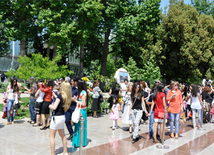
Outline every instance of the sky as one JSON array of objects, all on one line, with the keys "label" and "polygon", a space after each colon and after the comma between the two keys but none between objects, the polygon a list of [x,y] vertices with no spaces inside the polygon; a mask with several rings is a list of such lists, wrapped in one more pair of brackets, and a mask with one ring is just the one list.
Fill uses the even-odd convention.
[{"label": "sky", "polygon": [[[164,11],[164,7],[169,5],[169,0],[161,0],[161,4],[160,9],[161,7]],[[184,3],[187,4],[191,4],[191,0],[184,0]]]}]

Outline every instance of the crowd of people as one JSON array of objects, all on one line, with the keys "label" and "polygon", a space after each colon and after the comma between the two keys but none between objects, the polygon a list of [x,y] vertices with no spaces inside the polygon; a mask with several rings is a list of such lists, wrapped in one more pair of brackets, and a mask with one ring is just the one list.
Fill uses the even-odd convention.
[{"label": "crowd of people", "polygon": [[[169,124],[170,132],[171,132],[170,137],[178,139],[179,137],[179,126],[180,122],[192,121],[194,129],[202,127],[202,123],[208,122],[212,123],[213,117],[214,108],[212,108],[213,101],[214,97],[212,85],[212,81],[208,79],[203,80],[202,85],[198,85],[192,84],[187,85],[176,82],[178,81],[173,81],[168,85],[161,83],[158,79],[155,83],[153,88],[149,88],[145,81],[141,81],[132,83],[125,79],[121,86],[117,87],[115,82],[109,92],[110,98],[110,103],[111,113],[109,119],[111,119],[113,123],[112,130],[118,129],[117,121],[119,118],[119,111],[122,111],[122,123],[129,125],[129,131],[132,135],[132,142],[134,143],[142,137],[138,134],[140,124],[143,123],[147,124],[149,118],[149,135],[154,143],[162,142],[163,124],[167,119],[167,124]],[[164,111],[166,116],[166,120],[164,120]],[[122,97],[122,102],[119,102],[120,97]],[[160,130],[160,134],[158,134],[158,129]],[[198,118],[198,122],[197,123],[196,118]],[[197,117],[195,116],[197,111]]]},{"label": "crowd of people", "polygon": [[[62,140],[63,148],[63,155],[67,155],[67,140],[72,140],[72,145],[75,147],[79,147],[80,143],[80,122],[73,124],[74,128],[74,132],[72,127],[71,118],[72,114],[77,106],[78,107],[81,108],[81,115],[84,119],[83,140],[83,146],[87,146],[87,114],[86,107],[88,104],[88,94],[87,87],[85,81],[76,77],[71,78],[69,77],[63,78],[59,80],[53,81],[50,79],[46,81],[40,79],[37,85],[33,77],[29,79],[30,84],[30,88],[23,87],[26,91],[24,93],[30,94],[29,109],[30,115],[30,119],[28,123],[32,124],[33,127],[41,127],[40,130],[45,130],[50,129],[50,138],[51,154],[54,155],[55,153],[55,137],[57,130]],[[7,123],[4,125],[14,124],[15,113],[16,109],[15,107],[20,97],[21,91],[21,86],[16,79],[12,79],[10,84],[8,85],[5,97],[3,99],[5,104],[7,104]],[[66,140],[64,129],[64,124],[66,124],[68,130],[70,135]],[[12,110],[12,120],[10,113]]]},{"label": "crowd of people", "polygon": [[[172,138],[179,139],[179,122],[182,121],[192,120],[193,124],[193,128],[200,128],[203,122],[212,122],[213,118],[212,107],[213,99],[214,95],[213,94],[212,81],[208,79],[203,80],[203,85],[197,85],[193,84],[189,85],[180,84],[176,81],[172,81],[170,85],[163,84],[158,79],[151,89],[145,81],[130,82],[127,78],[120,86],[115,82],[114,82],[109,92],[109,108],[112,110],[109,117],[112,121],[112,130],[119,129],[118,122],[122,111],[122,123],[128,125],[129,134],[132,134],[132,142],[134,143],[140,139],[139,130],[139,125],[143,123],[147,124],[149,120],[149,135],[153,142],[157,143],[162,141],[163,126],[166,121],[164,119],[164,113],[168,121]],[[83,146],[87,146],[87,108],[89,99],[88,90],[85,81],[76,77],[72,78],[68,77],[53,81],[50,79],[46,81],[41,79],[37,84],[33,77],[29,79],[30,84],[30,88],[22,87],[26,90],[24,93],[30,94],[29,108],[30,114],[30,119],[28,122],[34,127],[40,127],[40,130],[45,130],[50,129],[50,136],[51,154],[55,154],[55,137],[57,130],[62,140],[63,146],[63,154],[67,154],[67,140],[71,140],[74,147],[80,147],[80,129],[81,125],[80,121],[76,123],[72,123],[72,115],[76,108],[80,108],[81,115],[84,119],[83,132]],[[15,109],[14,105],[16,105],[19,100],[21,92],[21,86],[16,79],[12,79],[10,84],[8,85],[6,94],[4,98],[4,102],[7,103],[7,121],[6,125],[14,124],[15,110],[12,110],[12,119],[10,114],[11,108]],[[102,92],[99,87],[100,83],[99,80],[95,80],[93,86],[92,104],[91,108],[93,117],[98,119],[97,111],[100,111],[100,104],[102,101]],[[70,137],[65,138],[64,127],[65,123]],[[198,123],[196,120],[196,111],[197,113]]]}]

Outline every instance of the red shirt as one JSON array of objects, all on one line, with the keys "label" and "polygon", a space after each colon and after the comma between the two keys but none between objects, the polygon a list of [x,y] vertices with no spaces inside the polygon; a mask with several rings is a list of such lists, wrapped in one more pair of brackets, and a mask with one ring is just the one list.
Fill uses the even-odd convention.
[{"label": "red shirt", "polygon": [[157,97],[155,103],[155,107],[154,118],[156,119],[160,119],[158,116],[158,112],[164,112],[163,99],[165,96],[166,95],[162,92],[158,92],[157,95]]},{"label": "red shirt", "polygon": [[45,84],[43,89],[41,84],[39,84],[39,88],[42,92],[46,92],[45,93],[44,101],[51,102],[52,102],[52,86],[46,88]]}]

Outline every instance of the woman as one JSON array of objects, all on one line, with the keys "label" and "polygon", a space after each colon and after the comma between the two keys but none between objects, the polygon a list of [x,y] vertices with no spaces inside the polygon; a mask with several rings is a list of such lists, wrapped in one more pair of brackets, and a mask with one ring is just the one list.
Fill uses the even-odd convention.
[{"label": "woman", "polygon": [[109,103],[110,101],[110,110],[112,107],[113,103],[113,99],[114,97],[119,98],[119,96],[121,96],[120,90],[117,86],[117,84],[118,83],[114,82],[112,87],[109,92],[110,98]]},{"label": "woman", "polygon": [[[35,95],[36,98],[37,96],[35,108],[36,118],[36,124],[33,124],[34,127],[40,126],[42,125],[41,118],[41,113],[44,97],[45,93],[40,91],[40,90],[39,88]],[[40,80],[38,81],[42,83],[43,86],[44,84],[44,80]]]},{"label": "woman", "polygon": [[208,123],[210,120],[210,116],[209,112],[212,106],[212,100],[211,93],[212,95],[212,90],[209,86],[205,86],[202,92],[202,99],[205,110],[207,113],[206,112],[204,116],[203,116]]},{"label": "woman", "polygon": [[[160,136],[161,140],[163,139],[162,135],[163,131],[163,126],[164,118],[159,116],[159,112],[164,113],[164,109],[166,106],[164,90],[164,85],[160,83],[157,87],[155,92],[153,98],[151,109],[152,112],[153,110],[154,105],[155,103],[154,119],[154,121],[153,136],[154,137],[153,142],[156,143],[158,142],[157,139],[156,135],[157,131],[158,124],[160,124]],[[148,115],[151,115],[151,111],[150,114]]]},{"label": "woman", "polygon": [[132,143],[134,143],[140,139],[138,138],[140,138],[138,133],[139,129],[139,125],[142,115],[144,109],[146,113],[148,116],[148,112],[147,112],[145,107],[144,96],[142,94],[140,84],[139,82],[136,82],[133,87],[131,95],[131,100],[129,112],[129,116],[132,116],[133,127],[134,131],[133,134],[133,138]]},{"label": "woman", "polygon": [[196,123],[195,119],[196,115],[196,111],[197,109],[200,125],[199,127],[203,126],[202,125],[202,105],[201,107],[202,99],[200,94],[199,87],[196,85],[192,85],[191,93],[190,98],[191,108],[193,113],[192,118],[193,122],[193,126],[194,130],[196,127]]},{"label": "woman", "polygon": [[122,108],[124,104],[124,111],[122,117],[122,123],[125,124],[129,124],[129,133],[132,133],[132,118],[133,117],[129,116],[129,112],[131,101],[131,94],[133,86],[133,83],[132,82],[128,83],[128,85],[127,90],[123,99],[123,102],[121,106]]},{"label": "woman", "polygon": [[171,84],[171,90],[168,91],[167,96],[167,101],[169,101],[169,105],[171,110],[170,118],[171,117],[170,123],[171,137],[174,138],[174,133],[173,129],[174,123],[175,121],[175,138],[178,139],[179,126],[179,122],[180,114],[183,110],[183,101],[181,92],[178,88],[178,82],[174,81]]},{"label": "woman", "polygon": [[29,108],[31,120],[27,122],[29,122],[31,124],[35,124],[36,122],[35,108],[34,107],[36,99],[35,95],[37,91],[37,83],[36,85],[35,80],[32,76],[29,80],[30,84],[30,89],[28,89],[28,88],[24,86],[23,88],[28,91],[24,91],[24,93],[30,94],[30,97]]},{"label": "woman", "polygon": [[[41,115],[42,123],[42,128],[39,129],[41,130],[45,130],[49,128],[49,105],[51,104],[52,100],[52,92],[53,82],[50,78],[48,81],[47,79],[46,85],[47,83],[47,88],[44,84],[43,86],[42,83],[39,83],[39,87],[40,91],[45,93],[44,101],[42,107]],[[45,114],[47,118],[47,126],[45,123]]]},{"label": "woman", "polygon": [[11,80],[11,84],[9,86],[8,84],[6,95],[4,99],[5,100],[7,99],[8,104],[7,105],[7,123],[4,125],[7,125],[11,123],[12,125],[14,124],[15,112],[16,111],[12,110],[12,117],[11,121],[13,122],[10,122],[10,112],[14,104],[15,100],[19,101],[18,100],[19,92],[19,88],[17,84],[17,80],[16,79],[12,79],[14,80]]},{"label": "woman", "polygon": [[61,90],[59,94],[56,99],[55,103],[48,106],[52,110],[54,110],[53,113],[51,120],[50,129],[50,139],[51,151],[51,155],[55,155],[55,137],[57,130],[62,140],[63,146],[63,155],[67,155],[67,142],[64,131],[65,116],[65,112],[69,109],[71,102],[72,98],[71,85],[67,82],[63,82],[61,85]]},{"label": "woman", "polygon": [[92,98],[93,98],[91,110],[93,111],[93,117],[96,118],[97,118],[97,111],[100,110],[100,104],[99,97],[102,93],[101,89],[99,87],[99,80],[95,80],[93,86],[93,94]]},{"label": "woman", "polygon": [[[146,107],[146,110],[149,111],[150,110],[148,105],[147,104],[147,100],[149,99],[150,93],[147,83],[145,81],[141,81],[140,84],[141,84],[142,94],[143,94]],[[143,112],[142,119],[143,120],[142,124],[145,124],[143,123],[147,124],[148,117],[145,112]]]},{"label": "woman", "polygon": [[[83,132],[83,147],[87,145],[87,114],[86,107],[88,104],[87,105],[88,100],[88,96],[86,84],[83,80],[78,80],[78,97],[76,101],[76,99],[72,99],[77,103],[78,108],[79,107],[81,106],[81,114],[84,119]],[[80,131],[81,123],[79,120],[79,122],[75,124],[75,127],[72,146],[77,147],[79,147],[80,143]]]}]

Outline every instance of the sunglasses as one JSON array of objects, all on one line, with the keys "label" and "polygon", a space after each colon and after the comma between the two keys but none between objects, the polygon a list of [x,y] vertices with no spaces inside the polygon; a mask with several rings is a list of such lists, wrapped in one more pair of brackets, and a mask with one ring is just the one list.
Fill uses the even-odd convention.
[{"label": "sunglasses", "polygon": [[138,88],[140,88],[140,86],[135,87]]}]

